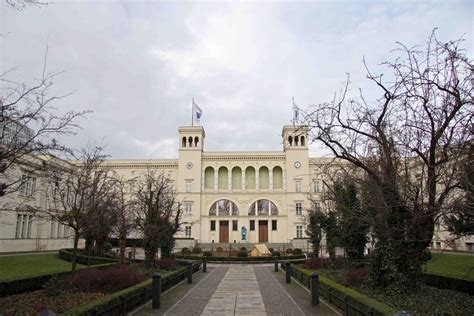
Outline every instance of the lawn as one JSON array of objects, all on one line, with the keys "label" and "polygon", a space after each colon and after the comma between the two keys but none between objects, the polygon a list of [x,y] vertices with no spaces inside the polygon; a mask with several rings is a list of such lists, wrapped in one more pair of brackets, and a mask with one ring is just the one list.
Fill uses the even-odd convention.
[{"label": "lawn", "polygon": [[426,272],[429,273],[451,277],[464,279],[469,280],[474,280],[474,255],[467,254],[439,253],[432,253],[432,258],[426,265]]},{"label": "lawn", "polygon": [[[29,255],[5,256],[0,256],[0,281],[3,281],[13,279],[24,278],[33,276],[53,273],[58,272],[69,271],[71,268],[71,262],[65,261],[59,258],[57,253],[47,253],[49,254]],[[82,268],[86,266],[78,264],[77,268]]]}]

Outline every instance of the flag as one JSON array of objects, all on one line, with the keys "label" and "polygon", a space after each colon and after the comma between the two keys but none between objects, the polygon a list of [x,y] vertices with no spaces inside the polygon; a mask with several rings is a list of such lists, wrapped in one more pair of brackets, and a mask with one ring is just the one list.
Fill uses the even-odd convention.
[{"label": "flag", "polygon": [[203,112],[201,108],[194,102],[194,98],[192,101],[192,105],[193,109],[192,108],[193,114],[193,122],[195,121],[199,124],[201,116],[202,116],[202,112]]},{"label": "flag", "polygon": [[295,103],[294,101],[294,97],[292,97],[293,107],[293,125],[298,124],[299,122],[299,109]]}]

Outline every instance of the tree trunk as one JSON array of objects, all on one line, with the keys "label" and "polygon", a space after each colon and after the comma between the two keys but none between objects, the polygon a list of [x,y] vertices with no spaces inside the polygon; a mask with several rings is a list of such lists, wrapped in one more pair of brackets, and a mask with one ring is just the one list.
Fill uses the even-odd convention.
[{"label": "tree trunk", "polygon": [[76,270],[77,258],[78,246],[79,238],[79,234],[76,232],[75,231],[74,238],[73,253],[72,262],[72,266],[71,270],[74,271]]},{"label": "tree trunk", "polygon": [[124,263],[125,259],[126,238],[124,238],[121,236],[119,240],[120,258],[120,263]]}]

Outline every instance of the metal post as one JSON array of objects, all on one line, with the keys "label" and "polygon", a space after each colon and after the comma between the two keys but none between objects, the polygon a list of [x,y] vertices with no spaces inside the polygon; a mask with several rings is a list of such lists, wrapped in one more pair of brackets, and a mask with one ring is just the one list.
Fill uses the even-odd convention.
[{"label": "metal post", "polygon": [[154,273],[152,276],[152,309],[159,309],[161,304],[161,275],[158,273]]},{"label": "metal post", "polygon": [[204,257],[203,260],[203,271],[204,273],[207,272],[207,257]]},{"label": "metal post", "polygon": [[278,260],[276,257],[274,260],[274,266],[275,272],[278,272],[279,271],[278,264]]},{"label": "metal post", "polygon": [[285,264],[286,279],[286,283],[291,283],[291,275],[290,266],[290,262],[287,261]]},{"label": "metal post", "polygon": [[314,271],[311,275],[311,298],[312,306],[319,306],[319,277],[317,273],[315,272]]},{"label": "metal post", "polygon": [[192,262],[189,262],[187,265],[187,284],[192,284],[192,277],[193,271]]}]

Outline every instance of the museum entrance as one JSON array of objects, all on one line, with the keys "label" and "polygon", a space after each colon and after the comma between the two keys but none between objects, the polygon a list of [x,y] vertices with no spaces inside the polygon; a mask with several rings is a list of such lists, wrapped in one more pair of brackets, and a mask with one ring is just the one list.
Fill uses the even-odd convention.
[{"label": "museum entrance", "polygon": [[266,220],[260,220],[259,223],[259,243],[267,243],[268,241],[268,221]]},{"label": "museum entrance", "polygon": [[219,224],[219,242],[222,243],[228,243],[229,241],[229,221],[220,221]]}]

